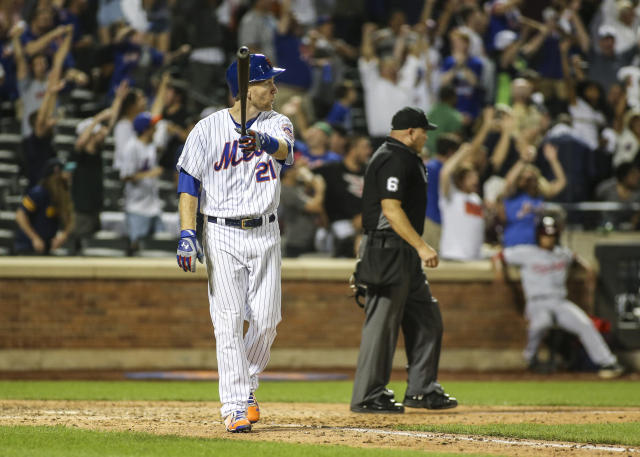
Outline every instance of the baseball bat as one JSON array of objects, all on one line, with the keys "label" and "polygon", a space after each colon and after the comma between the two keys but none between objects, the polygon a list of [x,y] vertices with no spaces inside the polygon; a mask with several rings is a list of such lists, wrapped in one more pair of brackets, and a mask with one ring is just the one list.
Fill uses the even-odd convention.
[{"label": "baseball bat", "polygon": [[246,108],[249,78],[250,56],[249,49],[245,46],[241,46],[237,52],[238,66],[238,84],[241,107],[241,135],[246,135]]}]

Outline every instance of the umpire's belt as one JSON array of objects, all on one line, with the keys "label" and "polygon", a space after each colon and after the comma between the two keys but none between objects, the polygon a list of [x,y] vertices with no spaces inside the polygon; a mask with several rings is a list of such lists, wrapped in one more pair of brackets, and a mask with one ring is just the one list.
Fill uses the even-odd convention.
[{"label": "umpire's belt", "polygon": [[208,221],[213,223],[245,229],[255,228],[261,226],[266,222],[270,223],[276,220],[275,214],[271,214],[271,215],[258,218],[230,219],[221,218],[212,216],[208,216]]},{"label": "umpire's belt", "polygon": [[378,247],[408,247],[409,245],[392,230],[375,230],[373,231],[369,231],[366,233],[367,239],[367,246]]}]

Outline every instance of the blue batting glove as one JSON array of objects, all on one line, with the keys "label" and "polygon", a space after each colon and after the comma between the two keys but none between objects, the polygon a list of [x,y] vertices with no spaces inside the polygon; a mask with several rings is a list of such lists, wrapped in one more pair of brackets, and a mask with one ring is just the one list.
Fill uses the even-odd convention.
[{"label": "blue batting glove", "polygon": [[177,260],[178,266],[186,272],[188,271],[195,272],[196,270],[196,259],[201,263],[203,263],[203,252],[199,242],[196,238],[196,232],[193,230],[181,230],[180,239],[178,243],[177,256]]},{"label": "blue batting glove", "polygon": [[[246,131],[246,135],[241,136],[239,140],[238,145],[244,155],[252,152],[264,150],[266,153],[271,155],[277,152],[280,145],[278,140],[268,134],[249,129]],[[236,133],[241,133],[240,129],[236,127]]]}]

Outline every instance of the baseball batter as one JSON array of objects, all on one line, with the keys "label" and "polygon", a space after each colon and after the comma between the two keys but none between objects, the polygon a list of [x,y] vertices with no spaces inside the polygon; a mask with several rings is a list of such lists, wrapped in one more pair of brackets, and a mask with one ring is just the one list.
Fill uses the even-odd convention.
[{"label": "baseball batter", "polygon": [[590,319],[581,308],[566,299],[567,294],[566,283],[569,267],[577,258],[569,249],[556,245],[560,230],[554,217],[547,216],[542,218],[538,225],[537,234],[538,245],[520,245],[504,249],[503,254],[507,262],[521,267],[521,279],[526,299],[526,315],[529,322],[527,346],[524,351],[524,357],[530,364],[534,363],[538,348],[547,331],[555,323],[560,327],[578,336],[590,359],[600,367],[599,375],[604,378],[618,377],[623,370]]},{"label": "baseball batter", "polygon": [[[197,257],[201,259],[202,253],[196,240],[195,219],[198,197],[205,222],[203,235],[204,253],[208,270],[208,294],[216,344],[222,417],[228,432],[248,432],[259,417],[259,409],[254,393],[258,386],[258,376],[267,364],[281,314],[281,256],[280,237],[276,214],[280,196],[280,173],[282,165],[293,163],[293,127],[288,118],[273,111],[272,106],[277,90],[273,79],[285,69],[275,68],[263,54],[250,55],[247,103],[247,135],[240,136],[241,105],[238,95],[237,60],[227,70],[227,82],[236,101],[231,108],[218,111],[200,121],[189,135],[177,165],[180,172],[178,189],[181,232],[177,253],[178,265],[185,271],[195,271]],[[243,321],[250,323],[243,338]]]}]

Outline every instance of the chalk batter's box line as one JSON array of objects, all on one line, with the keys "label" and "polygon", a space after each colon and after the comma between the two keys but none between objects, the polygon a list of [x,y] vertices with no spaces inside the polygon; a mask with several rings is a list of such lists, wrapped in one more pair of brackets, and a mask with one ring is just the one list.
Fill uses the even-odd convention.
[{"label": "chalk batter's box line", "polygon": [[[446,439],[454,441],[462,441],[480,443],[488,443],[519,446],[537,448],[546,448],[569,449],[614,452],[640,453],[640,449],[627,447],[585,444],[579,443],[560,443],[544,441],[519,440],[515,440],[487,437],[477,437],[465,435],[433,433],[425,432],[393,431],[392,430],[346,427],[337,427],[321,426],[316,428],[325,430],[346,431],[360,433],[410,437],[417,438],[440,439]],[[276,424],[280,427],[309,428],[301,424]]]}]

